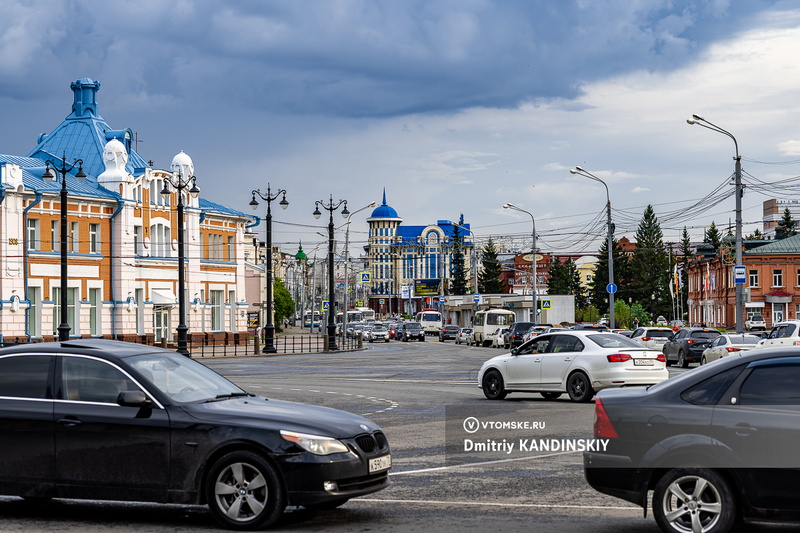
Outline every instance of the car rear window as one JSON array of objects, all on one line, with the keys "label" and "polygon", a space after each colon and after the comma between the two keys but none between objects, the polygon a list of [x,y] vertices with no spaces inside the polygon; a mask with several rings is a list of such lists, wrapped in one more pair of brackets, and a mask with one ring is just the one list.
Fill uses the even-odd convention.
[{"label": "car rear window", "polygon": [[707,339],[713,339],[719,336],[721,333],[717,331],[697,331],[692,333],[691,338]]},{"label": "car rear window", "polygon": [[21,355],[0,358],[0,396],[18,398],[30,398],[43,399],[47,397],[47,387],[50,362],[50,356],[44,355]]},{"label": "car rear window", "polygon": [[646,330],[644,336],[663,338],[667,338],[674,333],[670,330]]},{"label": "car rear window", "polygon": [[685,390],[681,395],[681,399],[694,405],[715,405],[737,377],[738,377],[745,365],[740,365],[715,375]]},{"label": "car rear window", "polygon": [[628,338],[618,334],[610,333],[606,334],[591,334],[586,337],[599,346],[605,348],[632,348],[643,349],[642,345]]},{"label": "car rear window", "polygon": [[754,345],[758,343],[761,339],[757,337],[750,335],[729,335],[729,338],[732,344],[750,344]]}]

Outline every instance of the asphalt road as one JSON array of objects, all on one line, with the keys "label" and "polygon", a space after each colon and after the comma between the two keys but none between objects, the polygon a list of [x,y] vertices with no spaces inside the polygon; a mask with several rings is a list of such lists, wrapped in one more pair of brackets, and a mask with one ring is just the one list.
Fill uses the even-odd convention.
[{"label": "asphalt road", "polygon": [[[361,352],[220,359],[202,361],[250,392],[278,399],[325,405],[366,416],[383,426],[393,450],[392,486],[383,492],[352,500],[337,510],[317,512],[291,507],[274,531],[403,531],[508,531],[625,533],[659,531],[652,518],[643,519],[641,508],[596,492],[584,482],[580,452],[555,448],[566,442],[591,442],[594,404],[578,405],[565,398],[548,402],[536,394],[512,394],[503,402],[486,401],[475,380],[480,363],[502,351],[435,342],[430,337],[427,342],[375,344]],[[32,502],[0,497],[0,531],[51,532],[111,531],[115,532],[214,531],[217,527],[206,508],[108,502],[64,501]],[[788,526],[750,525],[736,531],[789,531]],[[478,445],[495,442],[495,449],[478,449]],[[530,448],[519,449],[521,440]]]}]

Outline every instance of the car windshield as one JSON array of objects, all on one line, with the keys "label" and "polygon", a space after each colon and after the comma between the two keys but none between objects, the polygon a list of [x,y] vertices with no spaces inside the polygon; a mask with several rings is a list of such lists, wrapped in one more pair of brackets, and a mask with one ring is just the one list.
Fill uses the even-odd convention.
[{"label": "car windshield", "polygon": [[605,334],[597,334],[587,335],[587,338],[602,348],[633,348],[642,349],[641,345],[633,340],[618,334],[610,333]]},{"label": "car windshield", "polygon": [[719,336],[721,332],[715,331],[698,331],[691,335],[692,338],[707,339],[713,339]]},{"label": "car windshield", "polygon": [[406,329],[421,329],[421,325],[419,323],[413,322],[412,323],[408,323],[405,325]]},{"label": "car windshield", "polygon": [[146,378],[148,382],[175,402],[180,403],[203,401],[232,396],[247,395],[244,391],[220,375],[198,362],[176,353],[161,352],[152,353],[127,357],[126,362]]},{"label": "car windshield", "polygon": [[644,336],[652,337],[667,338],[673,334],[673,330],[645,330]]},{"label": "car windshield", "polygon": [[372,328],[372,332],[386,332],[387,330],[388,329],[384,326],[375,326]]}]

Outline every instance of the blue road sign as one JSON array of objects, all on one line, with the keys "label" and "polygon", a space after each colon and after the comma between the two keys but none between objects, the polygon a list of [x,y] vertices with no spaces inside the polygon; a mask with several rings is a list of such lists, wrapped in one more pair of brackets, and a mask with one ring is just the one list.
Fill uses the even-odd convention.
[{"label": "blue road sign", "polygon": [[734,266],[734,284],[742,284],[746,283],[746,270],[744,266]]},{"label": "blue road sign", "polygon": [[610,294],[612,294],[616,293],[618,288],[616,284],[612,283],[609,283],[606,288],[607,292]]}]

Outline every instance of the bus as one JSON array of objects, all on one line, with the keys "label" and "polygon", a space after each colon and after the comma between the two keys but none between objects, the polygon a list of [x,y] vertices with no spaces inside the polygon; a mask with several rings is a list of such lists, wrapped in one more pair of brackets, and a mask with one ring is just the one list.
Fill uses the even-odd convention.
[{"label": "bus", "polygon": [[[362,311],[358,310],[347,310],[347,323],[349,324],[362,322],[364,318]],[[342,312],[338,312],[335,317],[335,321],[337,329],[337,334],[341,334],[344,322],[343,323],[344,317]]]},{"label": "bus", "polygon": [[490,309],[477,312],[473,319],[473,342],[475,345],[488,346],[491,344],[492,338],[498,331],[504,328],[509,328],[515,321],[515,314],[511,311],[500,309]]},{"label": "bus", "polygon": [[312,320],[312,313],[309,311],[305,311],[303,319],[303,327],[311,328],[312,327],[320,327],[321,315],[315,311],[313,314],[313,323]]},{"label": "bus", "polygon": [[415,321],[419,322],[421,325],[426,335],[439,335],[442,325],[442,317],[440,312],[435,309],[424,309],[415,315]]},{"label": "bus", "polygon": [[[374,310],[370,308],[366,307],[356,307],[355,310],[361,313],[361,317],[360,321],[366,322],[375,321],[376,314]],[[348,320],[349,322],[349,317]]]}]

